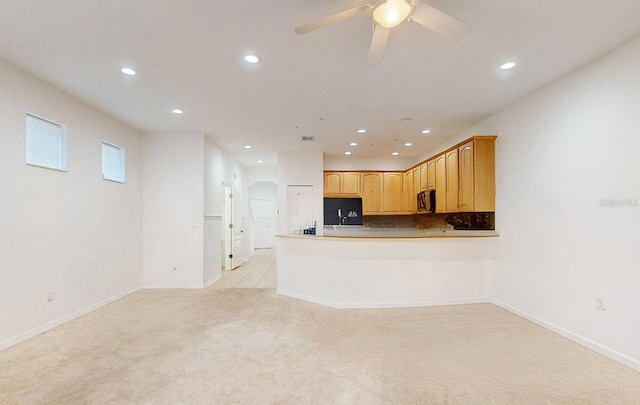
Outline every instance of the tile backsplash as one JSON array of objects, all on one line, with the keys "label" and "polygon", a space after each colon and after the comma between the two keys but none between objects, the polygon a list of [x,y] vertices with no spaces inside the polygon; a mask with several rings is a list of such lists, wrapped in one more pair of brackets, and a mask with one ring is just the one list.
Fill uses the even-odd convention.
[{"label": "tile backsplash", "polygon": [[481,213],[462,213],[440,214],[424,214],[402,215],[385,215],[363,216],[363,226],[373,228],[405,228],[428,229],[456,229],[479,230],[495,230],[495,214],[492,212],[485,212]]}]

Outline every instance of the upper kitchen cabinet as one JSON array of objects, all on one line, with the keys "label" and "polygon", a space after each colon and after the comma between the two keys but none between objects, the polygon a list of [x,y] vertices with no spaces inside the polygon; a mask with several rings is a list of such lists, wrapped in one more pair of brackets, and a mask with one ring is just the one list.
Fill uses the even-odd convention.
[{"label": "upper kitchen cabinet", "polygon": [[420,190],[418,191],[426,191],[428,188],[428,167],[427,162],[425,162],[420,165]]},{"label": "upper kitchen cabinet", "polygon": [[495,212],[495,136],[478,136],[472,138],[472,140],[459,146],[458,150],[459,160],[459,191],[458,212]]},{"label": "upper kitchen cabinet", "polygon": [[417,213],[417,193],[429,190],[436,190],[436,213],[477,212],[495,212],[495,136],[486,136],[475,136],[451,147],[428,159],[413,166],[405,172],[387,171],[364,171],[360,172],[332,171],[324,171],[324,196],[333,198],[362,197],[363,215],[390,215]]},{"label": "upper kitchen cabinet", "polygon": [[360,172],[324,172],[324,197],[357,197],[361,196],[360,187]]},{"label": "upper kitchen cabinet", "polygon": [[447,189],[446,158],[446,154],[442,154],[434,159],[435,171],[435,180],[434,184],[436,192],[436,213],[442,213],[447,212],[447,206],[446,204],[447,200],[446,195]]},{"label": "upper kitchen cabinet", "polygon": [[403,206],[402,202],[403,198],[403,172],[384,172],[383,175],[382,209],[383,213],[398,213],[403,212]]},{"label": "upper kitchen cabinet", "polygon": [[[446,196],[442,195],[446,200],[446,212],[458,212],[459,205],[458,201],[459,191],[458,149],[448,151],[445,155],[446,165]],[[438,196],[436,196],[436,204],[438,200]]]},{"label": "upper kitchen cabinet", "polygon": [[416,194],[418,191],[414,192],[413,177],[413,170],[411,169],[406,171],[403,175],[403,202],[402,200],[403,207],[403,211],[412,212],[412,213],[417,211],[416,203]]},{"label": "upper kitchen cabinet", "polygon": [[422,187],[420,185],[420,166],[417,166],[413,168],[413,188],[414,200],[416,200],[413,204],[414,206],[414,212],[418,212],[418,208],[417,199],[415,197],[415,195],[422,191]]},{"label": "upper kitchen cabinet", "polygon": [[409,214],[412,212],[408,202],[415,200],[415,196],[408,195],[408,184],[410,177],[408,177],[402,172],[362,172],[361,180],[362,182],[362,197],[363,215],[378,215]]},{"label": "upper kitchen cabinet", "polygon": [[427,161],[427,190],[431,190],[435,189],[436,173],[436,164],[435,159],[434,159]]},{"label": "upper kitchen cabinet", "polygon": [[366,173],[362,173],[362,201],[363,215],[373,215],[382,213],[382,173],[376,172]]}]

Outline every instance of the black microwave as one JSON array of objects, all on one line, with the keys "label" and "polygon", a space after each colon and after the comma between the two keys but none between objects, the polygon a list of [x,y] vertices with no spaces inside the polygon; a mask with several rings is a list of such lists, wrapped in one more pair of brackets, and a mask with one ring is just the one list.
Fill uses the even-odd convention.
[{"label": "black microwave", "polygon": [[436,205],[436,190],[421,191],[417,195],[417,212],[428,212],[435,213]]}]

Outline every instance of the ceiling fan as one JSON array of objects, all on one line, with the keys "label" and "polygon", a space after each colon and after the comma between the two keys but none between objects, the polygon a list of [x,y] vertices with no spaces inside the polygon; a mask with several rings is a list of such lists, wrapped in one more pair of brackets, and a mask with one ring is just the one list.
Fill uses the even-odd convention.
[{"label": "ceiling fan", "polygon": [[469,25],[419,0],[387,0],[379,5],[363,4],[343,11],[313,22],[300,26],[295,29],[296,34],[304,34],[334,23],[359,15],[373,9],[373,20],[374,24],[372,41],[369,49],[368,64],[375,65],[381,61],[385,52],[390,30],[406,20],[413,21],[433,31],[454,41],[458,41],[467,34],[470,29]]}]

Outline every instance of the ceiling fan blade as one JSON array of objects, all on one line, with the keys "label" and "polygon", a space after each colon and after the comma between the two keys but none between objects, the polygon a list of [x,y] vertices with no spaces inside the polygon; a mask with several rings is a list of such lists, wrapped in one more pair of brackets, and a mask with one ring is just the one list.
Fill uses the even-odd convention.
[{"label": "ceiling fan blade", "polygon": [[323,19],[306,24],[295,28],[295,32],[298,34],[304,34],[334,23],[350,18],[365,12],[372,8],[372,4],[362,4],[364,5],[357,6],[332,15]]},{"label": "ceiling fan blade", "polygon": [[384,55],[386,48],[390,31],[390,28],[386,28],[376,23],[374,29],[373,36],[369,52],[368,61],[368,65],[371,66],[379,63],[382,59]]},{"label": "ceiling fan blade", "polygon": [[456,42],[466,35],[470,29],[469,25],[427,4],[421,2],[416,5],[411,14],[411,20],[431,30]]}]

